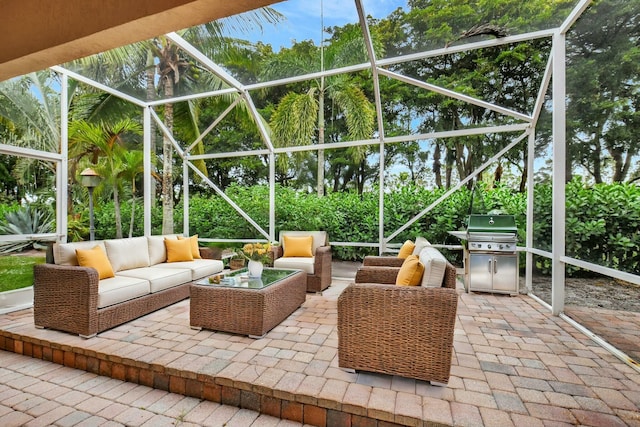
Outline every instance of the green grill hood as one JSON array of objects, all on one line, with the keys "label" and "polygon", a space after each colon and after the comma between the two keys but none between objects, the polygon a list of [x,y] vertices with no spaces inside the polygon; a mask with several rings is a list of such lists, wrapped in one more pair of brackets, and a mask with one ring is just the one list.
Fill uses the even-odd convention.
[{"label": "green grill hood", "polygon": [[478,215],[474,214],[469,216],[468,221],[468,225],[467,232],[472,233],[517,233],[517,228],[514,215]]}]

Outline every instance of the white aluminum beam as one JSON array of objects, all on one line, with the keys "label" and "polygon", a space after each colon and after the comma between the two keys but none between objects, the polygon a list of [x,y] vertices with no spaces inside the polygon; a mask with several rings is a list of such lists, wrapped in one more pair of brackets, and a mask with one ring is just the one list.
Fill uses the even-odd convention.
[{"label": "white aluminum beam", "polygon": [[60,235],[59,233],[41,233],[37,234],[18,234],[4,235],[0,235],[0,242],[18,242],[36,240],[57,241]]},{"label": "white aluminum beam", "polygon": [[378,137],[380,141],[379,152],[379,198],[378,211],[379,223],[378,238],[381,243],[379,251],[380,255],[384,250],[384,187],[385,165],[385,150],[384,146],[385,136],[385,132],[383,118],[383,112],[381,100],[379,78],[379,71],[376,62],[376,57],[366,17],[361,0],[355,0],[355,5],[358,13],[360,26],[364,37],[365,45],[371,66],[376,114],[378,129]]},{"label": "white aluminum beam", "polygon": [[197,99],[213,97],[231,94],[237,94],[240,92],[234,88],[227,88],[213,91],[199,93],[168,98],[157,100],[147,102],[145,105],[154,106],[169,104],[171,104]]},{"label": "white aluminum beam", "polygon": [[235,210],[257,230],[261,234],[270,241],[270,235],[245,212],[231,199],[205,175],[189,161],[187,161],[188,166],[207,184],[222,198]]},{"label": "white aluminum beam", "polygon": [[103,91],[130,102],[141,107],[145,106],[147,103],[136,98],[118,90],[81,75],[75,72],[69,70],[60,66],[55,66],[50,68],[57,72],[68,76],[78,81],[94,87]]},{"label": "white aluminum beam", "polygon": [[271,153],[268,149],[263,149],[259,150],[251,150],[240,152],[234,152],[214,153],[194,155],[188,155],[189,160],[197,160],[218,159],[222,158],[245,157],[255,155],[267,155]]},{"label": "white aluminum beam", "polygon": [[152,180],[152,175],[151,130],[151,107],[145,107],[143,110],[143,126],[144,130],[143,135],[143,204],[144,216],[143,220],[145,236],[150,236],[152,232],[151,220],[152,200],[151,196],[153,183]]},{"label": "white aluminum beam", "polygon": [[198,137],[185,151],[186,153],[190,153],[193,148],[207,135],[228,115],[239,102],[242,98],[239,97],[234,100],[235,101],[226,108],[211,124],[207,129],[201,133]]},{"label": "white aluminum beam", "polygon": [[574,8],[569,15],[559,27],[559,32],[564,35],[566,35],[567,31],[574,25],[577,20],[584,12],[589,6],[592,2],[592,0],[581,0]]},{"label": "white aluminum beam", "polygon": [[470,96],[458,93],[454,91],[431,84],[423,81],[381,68],[378,68],[379,73],[386,76],[412,85],[418,87],[438,93],[442,95],[484,108],[521,120],[528,122],[532,122],[532,117],[491,103],[474,98]]},{"label": "white aluminum beam", "polygon": [[62,238],[62,242],[66,242],[68,233],[68,221],[67,217],[68,207],[68,145],[69,108],[68,85],[68,76],[63,74],[61,77],[60,100],[60,160],[56,165],[56,226],[57,232]]},{"label": "white aluminum beam", "polygon": [[277,241],[277,236],[275,236],[275,223],[276,219],[275,214],[276,207],[275,200],[275,183],[276,167],[275,154],[270,152],[269,157],[269,204],[270,208],[269,219],[269,238],[271,243]]},{"label": "white aluminum beam", "polygon": [[389,58],[381,59],[378,62],[378,66],[383,67],[434,57],[447,55],[466,51],[477,50],[492,47],[529,41],[541,38],[549,38],[553,36],[555,29],[548,29],[539,31],[498,38],[476,42],[463,44],[437,49]]},{"label": "white aluminum beam", "polygon": [[406,223],[388,236],[385,240],[388,242],[434,208],[444,200],[476,176],[520,142],[529,134],[530,130],[528,130],[514,140],[509,144],[463,179],[455,186],[450,189]]},{"label": "white aluminum beam", "polygon": [[191,57],[195,59],[206,68],[212,72],[226,83],[240,91],[244,91],[243,84],[236,79],[191,44],[174,32],[169,33],[165,36],[181,48],[188,53]]},{"label": "white aluminum beam", "polygon": [[161,130],[165,136],[169,138],[174,148],[181,159],[185,158],[184,152],[182,148],[174,138],[173,133],[169,131],[169,130],[154,110],[150,110],[153,118],[158,126]]},{"label": "white aluminum beam", "polygon": [[596,343],[608,351],[616,357],[628,365],[637,372],[640,373],[640,364],[634,359],[630,357],[625,353],[608,343],[607,341],[567,315],[561,312],[560,317]]},{"label": "white aluminum beam", "polygon": [[630,273],[614,269],[600,265],[569,257],[564,256],[561,257],[561,261],[568,264],[603,275],[638,285],[640,285],[640,276]]},{"label": "white aluminum beam", "polygon": [[553,111],[552,124],[553,148],[552,222],[552,311],[555,316],[564,311],[565,295],[565,268],[561,258],[565,256],[565,249],[566,229],[565,225],[566,215],[566,200],[565,187],[566,165],[566,106],[565,102],[566,92],[565,80],[566,76],[565,62],[566,56],[565,35],[558,31],[554,36],[552,48],[553,58],[553,77],[552,81],[553,95]]},{"label": "white aluminum beam", "polygon": [[189,161],[183,158],[183,166],[182,164],[183,171],[182,176],[183,174],[183,233],[185,237],[190,236],[189,223],[189,169],[188,165]]},{"label": "white aluminum beam", "polygon": [[[520,132],[529,129],[530,125],[526,123],[516,124],[481,127],[475,127],[450,131],[444,131],[389,137],[385,137],[385,144],[407,142],[421,140],[428,140],[438,138],[447,138],[463,136],[480,135],[490,133]],[[269,154],[269,150],[251,150],[253,151],[235,152],[213,153],[189,156],[190,160],[238,157],[249,155],[260,155]],[[382,142],[378,139],[369,139],[365,140],[348,141],[333,143],[325,143],[322,149],[335,149],[366,145],[376,145]],[[278,154],[305,151],[317,151],[317,145],[299,146],[274,148],[274,153]]]},{"label": "white aluminum beam", "polygon": [[255,122],[255,123],[264,142],[270,152],[274,152],[274,147],[272,143],[271,139],[264,122],[263,118],[257,110],[249,93],[245,91],[242,95]]},{"label": "white aluminum beam", "polygon": [[542,111],[544,107],[545,100],[546,94],[548,90],[551,79],[553,67],[553,55],[550,55],[548,59],[547,63],[539,91],[536,99],[532,116],[533,123],[536,124]]},{"label": "white aluminum beam", "polygon": [[13,155],[15,156],[29,158],[39,160],[54,162],[58,162],[62,161],[63,156],[61,154],[32,149],[30,148],[20,147],[4,144],[0,144],[0,154]]},{"label": "white aluminum beam", "polygon": [[[377,60],[378,67],[387,67],[392,65],[460,52],[473,50],[527,41],[539,38],[552,37],[554,30],[544,30],[535,32],[500,38],[478,42],[463,44],[441,49],[437,49],[423,52],[396,57],[380,59]],[[254,90],[310,80],[339,74],[357,72],[370,69],[371,63],[363,63],[317,72],[310,73],[298,76],[292,76],[276,80],[251,84],[245,86],[245,90]]]},{"label": "white aluminum beam", "polygon": [[[535,141],[536,135],[535,128],[529,135],[527,147],[527,194],[526,217],[526,247],[529,248],[534,246],[534,235],[533,231],[534,225],[534,177]],[[525,286],[530,293],[532,289],[533,267],[533,256],[531,252],[527,250],[526,254],[525,271]]]}]

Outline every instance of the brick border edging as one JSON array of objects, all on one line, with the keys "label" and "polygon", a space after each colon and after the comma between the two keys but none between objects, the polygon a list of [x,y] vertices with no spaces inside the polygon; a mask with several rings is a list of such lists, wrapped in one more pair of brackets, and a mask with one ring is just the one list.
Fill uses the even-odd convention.
[{"label": "brick border edging", "polygon": [[[255,391],[242,389],[229,385],[216,383],[216,378],[209,375],[200,374],[193,378],[168,373],[167,371],[178,371],[158,365],[110,356],[92,350],[80,349],[71,346],[34,338],[26,337],[6,331],[0,331],[0,349],[96,374],[169,392],[250,410],[266,415],[320,427],[400,427],[406,425],[420,427],[439,427],[444,425],[427,421],[408,418],[401,424],[343,411],[266,395]],[[226,382],[225,378],[219,381]]]}]

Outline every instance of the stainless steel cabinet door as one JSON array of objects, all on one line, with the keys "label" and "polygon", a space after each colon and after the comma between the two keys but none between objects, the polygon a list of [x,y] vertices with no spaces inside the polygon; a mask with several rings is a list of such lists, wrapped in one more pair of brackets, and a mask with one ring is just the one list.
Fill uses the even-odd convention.
[{"label": "stainless steel cabinet door", "polygon": [[494,256],[493,279],[493,289],[497,291],[507,291],[513,293],[518,293],[518,278],[517,255],[498,255]]},{"label": "stainless steel cabinet door", "polygon": [[478,253],[470,253],[469,280],[469,284],[470,290],[487,291],[492,291],[493,260],[493,255]]}]

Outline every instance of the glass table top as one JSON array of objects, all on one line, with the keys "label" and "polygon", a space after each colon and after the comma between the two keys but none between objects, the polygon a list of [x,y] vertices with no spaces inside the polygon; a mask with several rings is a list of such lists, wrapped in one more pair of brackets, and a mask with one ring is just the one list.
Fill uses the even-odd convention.
[{"label": "glass table top", "polygon": [[[241,269],[227,273],[221,273],[207,277],[196,282],[197,285],[221,287],[243,288],[250,289],[261,289],[265,288],[297,273],[299,270],[269,268],[265,267],[260,278],[248,277],[248,270],[246,267]],[[216,276],[220,282],[216,282]]]}]

